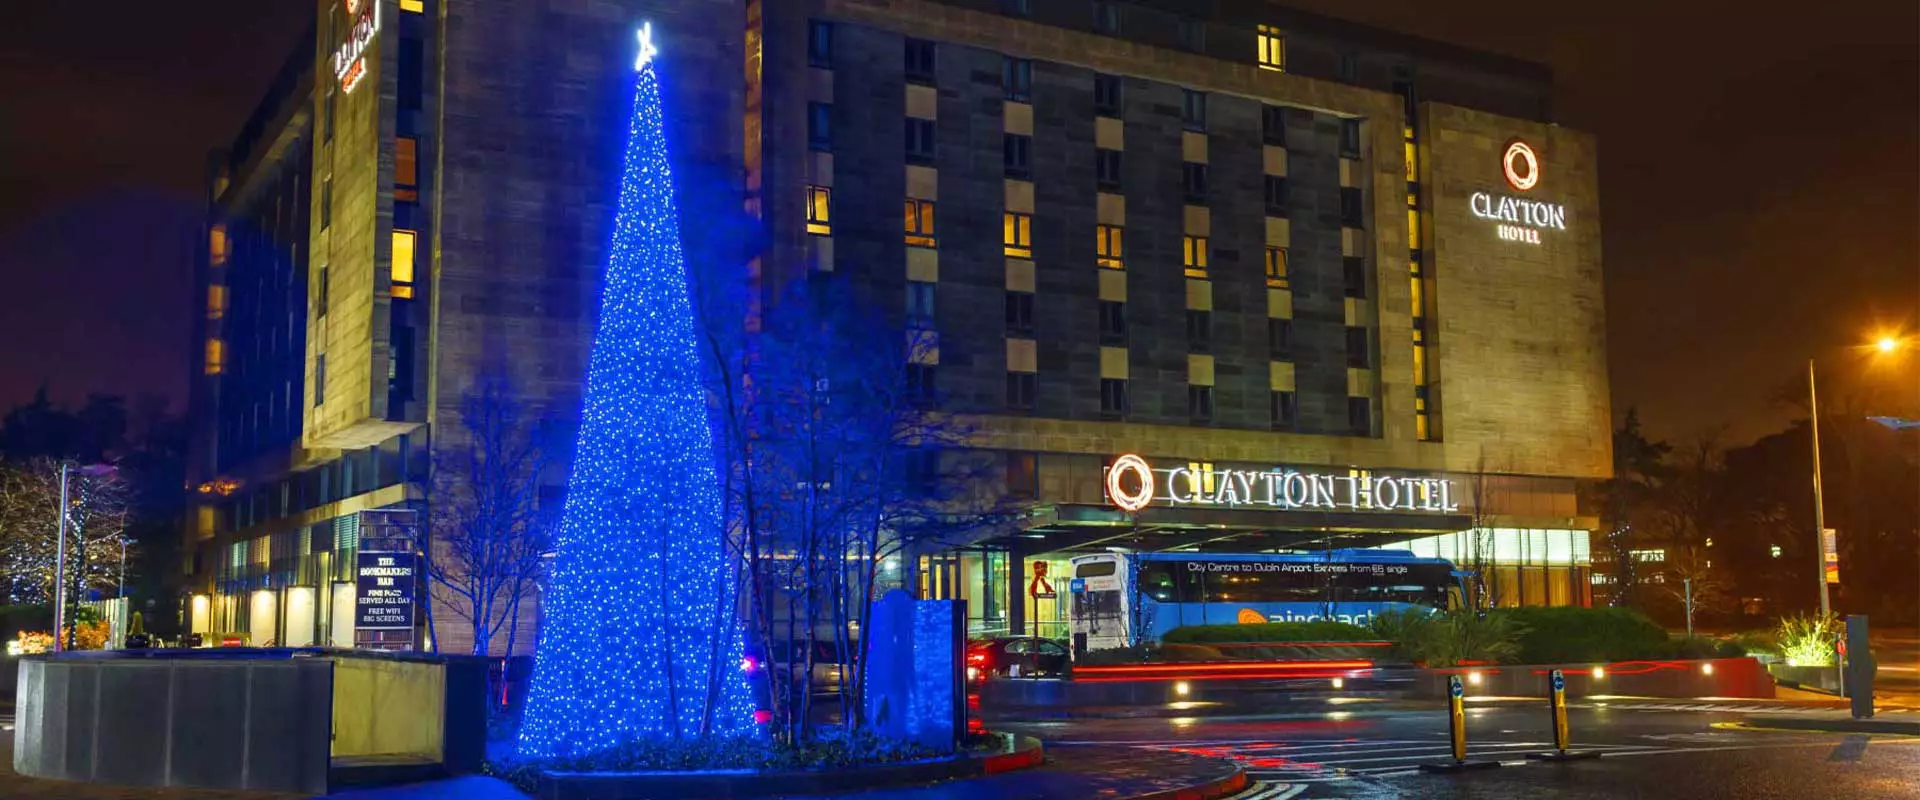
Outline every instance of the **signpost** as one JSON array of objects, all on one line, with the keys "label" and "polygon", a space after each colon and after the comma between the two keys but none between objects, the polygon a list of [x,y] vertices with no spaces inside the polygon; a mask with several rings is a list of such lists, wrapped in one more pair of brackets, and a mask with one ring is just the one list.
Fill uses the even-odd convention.
[{"label": "signpost", "polygon": [[355,560],[355,582],[353,643],[356,648],[401,651],[418,649],[416,630],[418,622],[418,589],[422,575],[418,545],[418,512],[401,509],[361,511],[359,545]]},{"label": "signpost", "polygon": [[1556,753],[1530,753],[1526,756],[1531,759],[1551,761],[1572,760],[1599,757],[1599,751],[1569,751],[1570,741],[1567,709],[1565,698],[1566,684],[1564,674],[1559,668],[1549,672],[1550,706]]},{"label": "signpost", "polygon": [[1440,764],[1422,764],[1420,769],[1427,772],[1448,773],[1471,769],[1491,768],[1501,766],[1499,761],[1468,761],[1464,708],[1464,684],[1459,674],[1449,676],[1449,727],[1452,762]]}]

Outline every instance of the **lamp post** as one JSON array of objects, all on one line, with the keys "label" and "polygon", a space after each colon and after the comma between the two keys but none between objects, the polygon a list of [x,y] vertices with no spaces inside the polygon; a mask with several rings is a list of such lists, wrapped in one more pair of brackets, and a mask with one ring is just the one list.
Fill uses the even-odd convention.
[{"label": "lamp post", "polygon": [[[54,627],[54,651],[59,652],[72,647],[76,632],[72,630],[67,618],[66,546],[69,515],[71,511],[69,495],[70,475],[74,466],[68,461],[62,461],[60,468],[60,487],[57,528],[58,538],[56,553],[56,597]],[[110,464],[93,464],[78,468],[79,473],[86,478],[113,473],[118,468]]]},{"label": "lamp post", "polygon": [[[1826,529],[1824,523],[1823,487],[1821,466],[1815,359],[1809,356],[1807,365],[1813,469],[1812,474],[1815,522],[1815,553],[1817,561],[1815,574],[1819,589],[1820,611],[1823,619],[1831,614],[1829,589],[1826,579]],[[1881,336],[1869,346],[1881,354],[1891,354],[1906,345],[1906,339],[1893,336]]]}]

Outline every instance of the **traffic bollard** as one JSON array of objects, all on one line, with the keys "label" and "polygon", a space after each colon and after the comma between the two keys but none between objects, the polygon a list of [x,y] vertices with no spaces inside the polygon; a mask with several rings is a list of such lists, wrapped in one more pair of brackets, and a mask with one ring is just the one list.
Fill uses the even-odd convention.
[{"label": "traffic bollard", "polygon": [[1449,726],[1452,762],[1442,764],[1421,764],[1420,769],[1427,772],[1448,773],[1471,769],[1491,768],[1501,766],[1499,761],[1468,761],[1464,706],[1464,684],[1458,674],[1449,677]]},{"label": "traffic bollard", "polygon": [[1552,761],[1573,760],[1599,757],[1599,751],[1569,751],[1570,742],[1568,716],[1565,698],[1565,678],[1562,670],[1554,669],[1549,673],[1550,707],[1556,753],[1527,753],[1529,759]]}]

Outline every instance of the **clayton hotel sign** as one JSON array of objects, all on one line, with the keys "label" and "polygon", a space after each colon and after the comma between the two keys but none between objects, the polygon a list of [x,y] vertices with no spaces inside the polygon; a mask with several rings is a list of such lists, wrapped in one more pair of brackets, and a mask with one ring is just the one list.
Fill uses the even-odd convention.
[{"label": "clayton hotel sign", "polygon": [[1459,512],[1453,480],[1443,478],[1382,476],[1356,470],[1343,474],[1313,473],[1278,467],[1264,470],[1218,468],[1206,462],[1185,462],[1172,467],[1156,467],[1140,456],[1130,454],[1117,457],[1107,469],[1103,482],[1108,502],[1125,511],[1137,511],[1150,505],[1211,507],[1243,509],[1447,513]]},{"label": "clayton hotel sign", "polygon": [[[1503,240],[1537,245],[1541,243],[1541,230],[1566,230],[1566,208],[1561,204],[1534,200],[1527,197],[1474,191],[1469,199],[1472,214],[1476,217],[1495,222],[1495,234]],[[1529,143],[1516,139],[1508,143],[1502,158],[1501,168],[1508,186],[1517,192],[1529,192],[1539,184],[1541,176],[1541,160]]]}]

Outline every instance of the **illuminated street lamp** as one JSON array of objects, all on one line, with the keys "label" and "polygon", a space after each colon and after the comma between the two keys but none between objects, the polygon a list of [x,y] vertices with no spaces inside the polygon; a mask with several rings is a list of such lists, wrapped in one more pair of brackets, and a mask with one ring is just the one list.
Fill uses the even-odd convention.
[{"label": "illuminated street lamp", "polygon": [[[1817,395],[1814,358],[1810,357],[1807,366],[1813,459],[1813,485],[1815,506],[1816,578],[1819,588],[1820,609],[1823,619],[1830,614],[1830,600],[1826,574],[1826,553],[1822,477],[1820,455]],[[1889,335],[1882,335],[1871,346],[1881,354],[1889,354],[1903,347],[1905,339]],[[1837,551],[1837,540],[1834,546]]]}]

